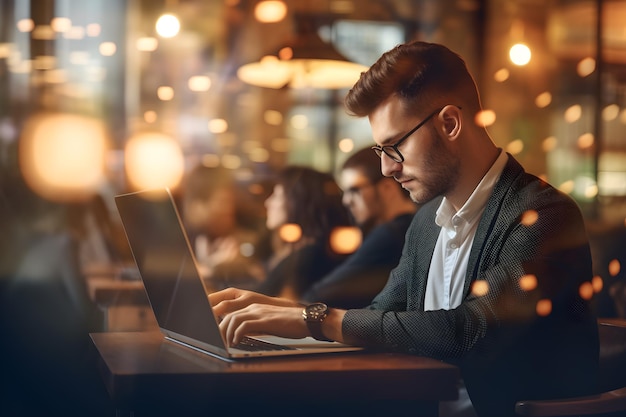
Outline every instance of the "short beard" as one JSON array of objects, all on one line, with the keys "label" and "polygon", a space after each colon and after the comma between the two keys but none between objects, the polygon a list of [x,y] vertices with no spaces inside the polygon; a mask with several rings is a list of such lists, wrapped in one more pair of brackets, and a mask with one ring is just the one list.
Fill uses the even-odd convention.
[{"label": "short beard", "polygon": [[433,140],[432,145],[428,150],[424,158],[424,165],[431,168],[428,175],[422,178],[415,178],[422,186],[421,194],[417,195],[410,193],[411,199],[418,204],[424,204],[439,196],[444,195],[452,189],[458,181],[459,173],[460,159],[458,155],[452,153],[444,144],[444,139],[433,125],[430,130]]}]

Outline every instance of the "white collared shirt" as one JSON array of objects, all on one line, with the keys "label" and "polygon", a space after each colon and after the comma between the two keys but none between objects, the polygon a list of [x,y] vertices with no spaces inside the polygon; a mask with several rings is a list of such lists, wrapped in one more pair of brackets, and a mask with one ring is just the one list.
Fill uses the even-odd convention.
[{"label": "white collared shirt", "polygon": [[470,252],[479,221],[494,187],[500,176],[508,159],[508,155],[501,150],[499,156],[460,210],[456,212],[450,202],[444,197],[437,211],[435,222],[441,229],[434,251],[430,266],[426,290],[424,307],[426,311],[431,310],[449,310],[458,307],[462,301],[465,278]]}]

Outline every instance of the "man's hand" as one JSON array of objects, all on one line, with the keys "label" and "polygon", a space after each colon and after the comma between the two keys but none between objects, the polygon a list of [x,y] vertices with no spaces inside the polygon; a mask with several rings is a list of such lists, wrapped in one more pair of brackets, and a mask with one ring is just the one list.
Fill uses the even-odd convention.
[{"label": "man's hand", "polygon": [[287,298],[271,297],[251,291],[234,288],[228,288],[209,295],[209,300],[216,315],[221,318],[220,329],[226,340],[231,346],[238,343],[244,335],[261,334],[270,334],[284,337],[297,338],[310,336],[301,314],[303,306]]},{"label": "man's hand", "polygon": [[231,347],[240,342],[245,335],[269,334],[277,336],[296,339],[310,336],[309,331],[302,317],[302,307],[288,307],[264,304],[250,304],[245,308],[226,314],[220,324],[220,329],[226,341]]},{"label": "man's hand", "polygon": [[290,307],[297,307],[299,304],[289,299],[269,296],[251,291],[234,288],[228,288],[209,294],[209,301],[212,306],[215,313],[218,317],[222,317],[228,313],[240,310],[252,304],[263,304]]},{"label": "man's hand", "polygon": [[[229,346],[237,345],[245,335],[266,334],[289,338],[303,338],[311,335],[302,316],[303,306],[292,300],[287,298],[272,297],[250,291],[233,288],[228,288],[209,295],[209,300],[217,317],[221,317],[220,330]],[[328,317],[324,320],[323,327],[324,334],[330,339],[343,342],[342,327],[342,321],[346,310],[330,309]]]}]

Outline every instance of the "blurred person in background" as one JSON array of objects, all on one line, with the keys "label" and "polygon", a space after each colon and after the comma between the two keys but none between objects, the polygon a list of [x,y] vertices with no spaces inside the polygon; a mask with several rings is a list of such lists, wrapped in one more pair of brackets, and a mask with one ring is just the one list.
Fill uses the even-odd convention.
[{"label": "blurred person in background", "polygon": [[193,168],[185,178],[182,188],[182,217],[198,262],[205,278],[211,282],[211,287],[218,288],[230,285],[248,286],[253,285],[264,278],[263,254],[258,250],[264,230],[262,226],[263,216],[245,210],[251,208],[243,200],[231,170],[220,167],[208,167],[200,164]]},{"label": "blurred person in background", "polygon": [[295,300],[301,298],[309,288],[345,260],[346,255],[338,253],[331,245],[331,234],[336,228],[351,226],[350,215],[343,205],[341,191],[332,175],[305,166],[287,166],[277,174],[272,194],[264,201],[267,212],[266,226],[273,234],[273,254],[267,266],[267,277],[255,290],[273,296],[283,296]]},{"label": "blurred person in background", "polygon": [[398,264],[404,243],[404,235],[418,207],[410,198],[409,194],[394,179],[383,176],[380,167],[380,158],[368,147],[355,152],[343,163],[339,176],[339,183],[343,191],[343,203],[349,210],[353,219],[361,230],[364,239],[359,248],[340,265],[311,287],[301,299],[308,302],[320,301],[337,308],[357,308],[367,306],[386,284],[390,271]]}]

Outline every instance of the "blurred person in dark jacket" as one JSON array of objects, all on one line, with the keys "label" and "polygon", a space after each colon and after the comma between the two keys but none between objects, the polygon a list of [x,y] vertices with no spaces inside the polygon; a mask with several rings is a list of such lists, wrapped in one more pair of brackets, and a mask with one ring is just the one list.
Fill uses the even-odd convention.
[{"label": "blurred person in dark jacket", "polygon": [[343,163],[339,175],[339,183],[343,191],[343,203],[349,210],[353,219],[361,230],[363,239],[358,249],[340,265],[311,287],[304,295],[302,301],[321,301],[338,308],[357,308],[367,306],[386,284],[390,271],[398,264],[404,243],[404,235],[418,207],[410,198],[409,194],[392,178],[383,176],[380,169],[380,158],[368,147],[354,153]]}]

